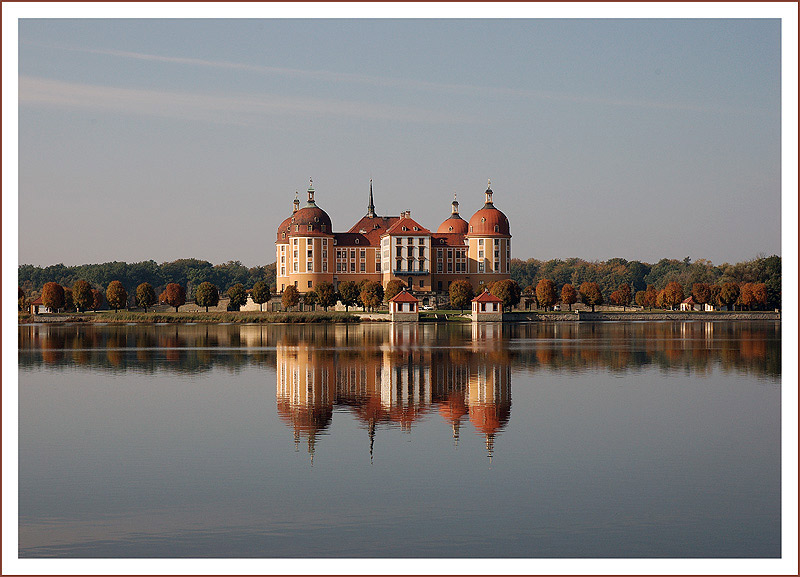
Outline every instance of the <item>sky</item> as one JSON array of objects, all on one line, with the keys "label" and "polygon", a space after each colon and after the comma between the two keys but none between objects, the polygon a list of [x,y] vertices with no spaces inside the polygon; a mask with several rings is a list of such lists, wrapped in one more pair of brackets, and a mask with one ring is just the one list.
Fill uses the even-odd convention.
[{"label": "sky", "polygon": [[776,18],[654,19],[469,18],[457,19],[344,18],[340,19],[246,18],[228,19],[20,18],[18,29],[18,263],[40,265],[199,258],[216,264],[235,259],[250,267],[274,262],[276,226],[289,215],[296,190],[302,200],[312,178],[318,205],[329,213],[335,231],[347,231],[366,211],[371,178],[377,213],[395,215],[405,210],[432,231],[448,216],[455,192],[466,220],[481,207],[489,178],[496,206],[510,218],[514,258],[607,260],[616,257],[653,263],[664,258],[738,262],[762,255],[781,254],[781,20]]}]

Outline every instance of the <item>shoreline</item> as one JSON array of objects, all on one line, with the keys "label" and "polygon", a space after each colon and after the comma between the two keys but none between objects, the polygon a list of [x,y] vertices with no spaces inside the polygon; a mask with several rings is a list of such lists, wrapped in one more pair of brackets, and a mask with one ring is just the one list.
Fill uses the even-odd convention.
[{"label": "shoreline", "polygon": [[[26,317],[19,317],[18,324],[61,324],[70,323],[115,325],[120,324],[240,324],[279,324],[296,323],[329,324],[391,322],[388,313],[340,312],[245,313],[237,312],[213,313],[147,313],[126,311],[117,313],[92,313],[48,315],[30,315]],[[618,322],[651,321],[781,321],[781,313],[773,311],[736,311],[694,312],[670,311],[648,312],[639,311],[623,312],[612,311],[536,312],[517,311],[503,314],[503,323],[548,322]],[[472,321],[466,316],[456,315],[442,318],[434,313],[421,316],[419,323],[467,323]]]}]

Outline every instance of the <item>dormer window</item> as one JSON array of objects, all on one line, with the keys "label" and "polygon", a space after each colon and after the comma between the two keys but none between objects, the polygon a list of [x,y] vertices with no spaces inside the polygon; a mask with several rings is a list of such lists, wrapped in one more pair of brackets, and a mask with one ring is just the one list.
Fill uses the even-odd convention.
[{"label": "dormer window", "polygon": [[497,232],[499,232],[499,225],[495,225],[494,227],[494,231]]},{"label": "dormer window", "polygon": [[284,233],[286,232],[282,233],[282,238],[285,239],[286,237],[286,233]]},{"label": "dormer window", "polygon": [[319,218],[318,216],[314,218],[314,222],[319,222]]},{"label": "dormer window", "polygon": [[407,231],[409,229],[405,226],[403,226],[402,229],[403,231]]},{"label": "dormer window", "polygon": [[299,232],[299,224],[296,224],[295,227],[295,231],[298,232]]},{"label": "dormer window", "polygon": [[453,230],[453,228],[451,225],[448,230],[450,232],[454,231]]},{"label": "dormer window", "polygon": [[312,224],[308,224],[308,229],[307,229],[310,233],[313,229],[313,225]]},{"label": "dormer window", "polygon": [[324,225],[321,225],[321,230],[322,232],[326,232],[326,225],[322,224]]},{"label": "dormer window", "polygon": [[470,232],[474,232],[474,226],[471,225],[470,228]]},{"label": "dormer window", "polygon": [[486,218],[484,217],[481,218],[481,223],[485,223],[486,222]]},{"label": "dormer window", "polygon": [[413,227],[414,231],[418,231],[419,229],[419,227],[417,226],[415,226]]},{"label": "dormer window", "polygon": [[355,240],[355,244],[357,245],[359,244],[359,240],[357,237]]}]

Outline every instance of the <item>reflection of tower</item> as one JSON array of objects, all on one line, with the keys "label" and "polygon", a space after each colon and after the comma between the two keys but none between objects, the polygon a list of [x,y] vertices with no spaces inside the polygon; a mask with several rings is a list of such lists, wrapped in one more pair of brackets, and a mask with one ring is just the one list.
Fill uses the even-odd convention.
[{"label": "reflection of tower", "polygon": [[383,365],[380,376],[380,402],[392,421],[398,422],[403,430],[408,431],[421,413],[427,410],[431,403],[431,373],[430,350],[418,348],[418,330],[416,324],[392,324],[388,346],[383,346]]},{"label": "reflection of tower", "polygon": [[476,371],[470,374],[468,399],[470,420],[477,430],[485,436],[488,456],[492,460],[495,437],[506,424],[510,418],[511,398],[511,370],[509,364],[483,363],[478,366]]},{"label": "reflection of tower", "polygon": [[314,350],[303,344],[296,346],[287,346],[278,344],[276,352],[277,364],[277,386],[276,397],[278,414],[294,431],[295,442],[297,446],[302,438],[306,436],[309,453],[313,462],[317,435],[326,429],[331,422],[333,410],[333,398],[331,394],[330,377],[333,372],[333,358],[318,350]]},{"label": "reflection of tower", "polygon": [[476,352],[480,351],[484,351],[488,348],[498,349],[503,346],[502,340],[503,326],[502,322],[483,322],[479,323],[472,323],[472,350]]}]

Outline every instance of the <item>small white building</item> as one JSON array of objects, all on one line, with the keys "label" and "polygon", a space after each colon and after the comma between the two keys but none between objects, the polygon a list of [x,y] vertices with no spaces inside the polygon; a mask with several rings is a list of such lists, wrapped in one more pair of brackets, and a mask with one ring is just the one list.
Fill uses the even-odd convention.
[{"label": "small white building", "polygon": [[31,314],[36,315],[42,313],[53,313],[58,311],[56,311],[46,307],[43,302],[41,295],[40,297],[30,303],[30,310]]},{"label": "small white building", "polygon": [[472,321],[502,321],[502,300],[488,292],[488,289],[483,292],[472,300]]},{"label": "small white building", "polygon": [[403,321],[417,322],[419,319],[419,300],[405,289],[389,300],[389,305],[390,317],[392,322]]}]

